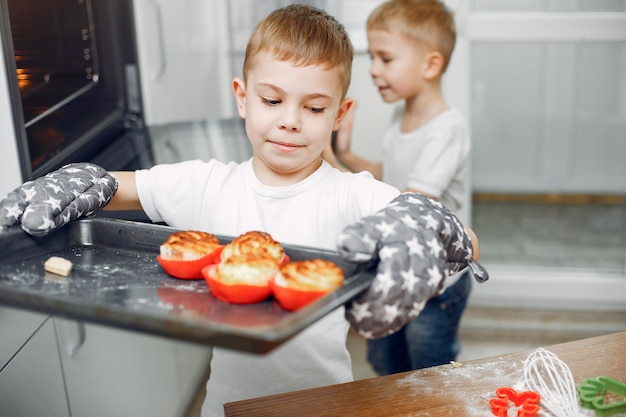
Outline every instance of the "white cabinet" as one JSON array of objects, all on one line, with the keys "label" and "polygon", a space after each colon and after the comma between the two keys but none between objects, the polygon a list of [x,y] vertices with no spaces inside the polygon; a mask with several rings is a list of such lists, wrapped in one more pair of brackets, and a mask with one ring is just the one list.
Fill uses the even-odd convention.
[{"label": "white cabinet", "polygon": [[52,417],[95,417],[124,416],[178,417],[183,415],[206,380],[212,350],[205,346],[97,325],[83,323],[0,306],[0,412],[0,416],[23,417],[41,416]]},{"label": "white cabinet", "polygon": [[[68,396],[73,417],[133,417],[137,416],[168,417],[182,416],[193,399],[197,389],[205,382],[210,354],[210,349],[204,346],[127,331],[55,318]],[[65,346],[76,347],[81,330],[72,330],[73,326],[77,328],[84,326],[84,340],[70,357]],[[65,336],[70,340],[62,340]]]},{"label": "white cabinet", "polygon": [[[63,379],[63,375],[57,347],[53,323],[50,317],[6,308],[0,308],[0,326],[3,367],[0,367],[0,415],[15,417],[47,416],[52,417],[70,417]],[[18,345],[16,350],[9,349],[9,345]],[[9,360],[5,361],[9,353]]]},{"label": "white cabinet", "polygon": [[456,2],[459,33],[452,61],[444,80],[446,97],[470,117],[473,140],[473,184],[475,192],[498,193],[541,193],[624,194],[626,189],[626,166],[623,162],[626,146],[623,133],[626,126],[624,77],[626,66],[626,15],[623,11],[623,5],[600,2],[500,2],[486,1],[472,5],[468,2]]},{"label": "white cabinet", "polygon": [[158,125],[171,122],[201,120],[212,118],[227,118],[235,115],[235,104],[231,90],[232,71],[229,62],[228,24],[225,0],[133,0],[144,109],[144,119],[148,125]]}]

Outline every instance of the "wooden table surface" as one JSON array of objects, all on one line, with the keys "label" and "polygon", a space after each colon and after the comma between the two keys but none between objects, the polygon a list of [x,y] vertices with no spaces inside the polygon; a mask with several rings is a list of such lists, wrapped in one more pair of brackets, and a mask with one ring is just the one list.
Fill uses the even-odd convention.
[{"label": "wooden table surface", "polygon": [[[387,417],[400,416],[423,417],[487,417],[492,416],[489,400],[495,397],[496,388],[511,387],[519,391],[526,390],[523,374],[524,361],[533,350],[520,352],[465,362],[461,367],[445,365],[410,372],[276,395],[225,404],[226,417],[253,416],[257,417],[268,416],[276,417],[285,416],[311,417],[330,416],[346,417],[351,416],[366,416]],[[576,384],[587,378],[605,375],[626,382],[626,332],[623,332],[544,347],[559,357],[570,368]],[[584,415],[594,416],[593,412]]]}]

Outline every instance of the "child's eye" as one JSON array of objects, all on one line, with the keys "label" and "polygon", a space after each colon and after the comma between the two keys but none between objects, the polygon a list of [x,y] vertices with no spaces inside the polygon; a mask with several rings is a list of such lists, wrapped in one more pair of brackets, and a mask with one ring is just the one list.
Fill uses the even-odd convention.
[{"label": "child's eye", "polygon": [[280,104],[280,100],[269,99],[265,98],[261,98],[262,102],[263,103],[272,106],[279,104]]},{"label": "child's eye", "polygon": [[319,114],[324,113],[325,109],[326,108],[316,107],[309,107],[309,109],[312,113]]}]

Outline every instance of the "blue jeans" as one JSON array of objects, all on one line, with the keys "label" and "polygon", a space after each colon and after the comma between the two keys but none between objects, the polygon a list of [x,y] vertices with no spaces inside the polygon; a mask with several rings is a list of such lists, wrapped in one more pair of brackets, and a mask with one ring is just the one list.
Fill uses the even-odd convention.
[{"label": "blue jeans", "polygon": [[368,360],[378,374],[385,375],[419,369],[448,363],[455,359],[460,350],[459,329],[459,323],[471,291],[471,275],[467,270],[457,281],[440,295],[432,298],[426,305],[420,315],[407,324],[399,331],[391,335],[378,339],[367,341],[368,355]]}]

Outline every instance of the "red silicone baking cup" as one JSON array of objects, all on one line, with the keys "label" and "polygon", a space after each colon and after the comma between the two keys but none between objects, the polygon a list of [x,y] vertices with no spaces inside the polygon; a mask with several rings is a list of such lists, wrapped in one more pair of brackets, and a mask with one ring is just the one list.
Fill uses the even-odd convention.
[{"label": "red silicone baking cup", "polygon": [[211,292],[218,300],[229,303],[236,304],[250,304],[260,302],[268,298],[272,294],[272,290],[270,284],[264,285],[232,284],[227,284],[215,279],[215,271],[217,268],[217,264],[209,265],[202,269],[202,274]]},{"label": "red silicone baking cup", "polygon": [[219,259],[223,246],[221,246],[213,252],[201,258],[190,261],[164,259],[157,255],[157,260],[166,272],[169,275],[175,278],[182,279],[203,279],[202,269],[207,266],[219,262]]},{"label": "red silicone baking cup", "polygon": [[272,280],[272,291],[274,296],[280,305],[285,309],[290,311],[294,311],[302,308],[329,293],[326,291],[310,291],[281,286],[276,284],[275,280]]}]

